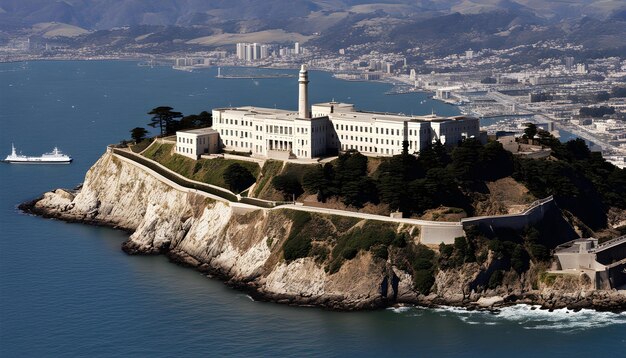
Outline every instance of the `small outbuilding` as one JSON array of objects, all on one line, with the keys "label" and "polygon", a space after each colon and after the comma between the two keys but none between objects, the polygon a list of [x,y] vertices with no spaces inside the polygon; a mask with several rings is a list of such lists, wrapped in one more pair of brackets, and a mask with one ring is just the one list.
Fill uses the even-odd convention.
[{"label": "small outbuilding", "polygon": [[182,130],[176,132],[176,153],[196,160],[200,158],[201,155],[206,154],[215,154],[219,152],[219,133],[211,128],[199,128],[201,129]]}]

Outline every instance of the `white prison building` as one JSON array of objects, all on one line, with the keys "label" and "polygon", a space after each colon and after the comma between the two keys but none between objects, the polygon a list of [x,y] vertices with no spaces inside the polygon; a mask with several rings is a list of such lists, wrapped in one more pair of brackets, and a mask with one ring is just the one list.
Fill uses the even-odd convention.
[{"label": "white prison building", "polygon": [[278,109],[262,108],[248,106],[233,108],[219,108],[213,110],[213,129],[219,133],[219,145],[221,150],[232,151],[251,152],[253,156],[278,159],[300,158],[310,159],[341,151],[354,149],[366,155],[375,156],[391,156],[401,153],[403,140],[408,142],[410,152],[417,152],[437,140],[447,145],[455,145],[464,138],[481,138],[478,119],[464,116],[448,117],[440,117],[435,115],[419,116],[406,116],[394,114],[359,111],[352,104],[332,102],[315,104],[309,107],[308,100],[308,72],[303,65],[299,75],[299,112]]}]

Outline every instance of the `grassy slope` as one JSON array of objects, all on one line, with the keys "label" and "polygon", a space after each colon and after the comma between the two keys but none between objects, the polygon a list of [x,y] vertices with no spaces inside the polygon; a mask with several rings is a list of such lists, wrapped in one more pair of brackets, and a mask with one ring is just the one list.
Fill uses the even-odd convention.
[{"label": "grassy slope", "polygon": [[271,179],[280,173],[283,167],[283,162],[274,160],[267,160],[261,170],[261,174],[258,181],[253,194],[253,197],[262,198],[268,197],[272,191],[275,191],[271,184]]},{"label": "grassy slope", "polygon": [[267,200],[284,200],[283,194],[275,189],[271,183],[271,179],[277,175],[292,174],[296,176],[301,183],[307,169],[319,164],[307,164],[285,163],[283,167],[283,161],[275,161],[271,160],[267,161],[262,171],[262,177],[259,182],[259,186],[254,190],[254,197],[255,197]]},{"label": "grassy slope", "polygon": [[221,158],[209,159],[202,159],[195,161],[189,158],[176,154],[171,154],[175,144],[155,144],[148,150],[143,155],[188,178],[198,181],[226,188],[229,187],[224,183],[223,174],[226,168],[232,164],[237,163],[245,167],[256,177],[259,175],[260,169],[258,164],[252,162]]},{"label": "grassy slope", "polygon": [[150,139],[144,139],[144,140],[136,144],[129,145],[129,148],[135,153],[139,153],[147,148],[152,142],[152,140]]}]

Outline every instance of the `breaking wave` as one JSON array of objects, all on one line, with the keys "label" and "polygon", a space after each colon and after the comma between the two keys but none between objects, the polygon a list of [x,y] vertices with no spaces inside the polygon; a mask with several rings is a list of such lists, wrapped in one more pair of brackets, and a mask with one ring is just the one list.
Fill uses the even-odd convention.
[{"label": "breaking wave", "polygon": [[617,313],[611,312],[601,312],[590,309],[572,310],[566,308],[549,311],[533,305],[522,304],[501,308],[496,311],[486,311],[468,310],[464,308],[454,307],[425,308],[419,307],[398,307],[389,309],[393,312],[413,316],[415,311],[430,311],[444,317],[454,317],[469,325],[482,325],[517,324],[528,330],[554,330],[575,331],[599,328],[615,325],[626,325],[626,312]]}]

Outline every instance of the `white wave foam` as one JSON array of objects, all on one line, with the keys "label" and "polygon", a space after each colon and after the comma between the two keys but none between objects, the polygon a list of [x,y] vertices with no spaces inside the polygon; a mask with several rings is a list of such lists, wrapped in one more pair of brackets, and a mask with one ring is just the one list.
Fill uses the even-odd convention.
[{"label": "white wave foam", "polygon": [[[626,325],[626,313],[601,312],[590,309],[583,309],[576,311],[564,308],[550,311],[536,306],[521,304],[502,308],[497,311],[483,311],[469,310],[459,307],[449,307],[427,308],[415,307],[416,310],[429,310],[445,317],[449,316],[457,318],[466,324],[475,325],[496,325],[506,323],[520,324],[525,329],[574,331],[606,327],[613,325]],[[409,307],[401,307],[392,311],[397,313],[406,313]]]},{"label": "white wave foam", "polygon": [[392,307],[386,308],[389,310],[394,312],[395,313],[402,313],[410,311],[414,308],[413,307],[407,306],[399,306],[397,307]]},{"label": "white wave foam", "polygon": [[255,302],[254,298],[248,294],[237,294],[237,297],[241,298],[245,298],[251,301]]}]

